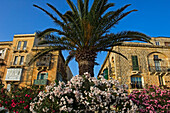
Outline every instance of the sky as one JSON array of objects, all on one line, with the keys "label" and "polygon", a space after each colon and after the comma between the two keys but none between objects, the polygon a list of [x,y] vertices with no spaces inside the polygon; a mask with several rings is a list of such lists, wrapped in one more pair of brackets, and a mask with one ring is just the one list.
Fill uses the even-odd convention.
[{"label": "sky", "polygon": [[[17,34],[31,34],[37,32],[35,31],[40,31],[44,30],[48,28],[54,28],[58,27],[53,22],[45,13],[34,7],[33,8],[33,4],[39,5],[53,14],[54,14],[52,10],[51,9],[47,7],[46,3],[49,3],[56,7],[60,12],[64,13],[68,10],[70,10],[70,9],[66,1],[67,0],[0,0],[0,41],[11,41],[13,40],[13,36]],[[146,34],[152,37],[164,36],[165,37],[170,37],[170,28],[169,30],[170,24],[170,0],[109,0],[109,2],[115,3],[115,6],[108,10],[116,10],[127,4],[131,4],[131,6],[127,8],[126,12],[127,11],[131,11],[129,10],[137,9],[138,11],[132,13],[120,21],[116,27],[111,29],[110,32],[116,33],[117,32],[129,30],[134,31],[138,31]],[[94,73],[96,77],[102,65],[107,54],[107,52],[99,52],[96,60],[100,65],[94,67]],[[73,62],[72,60],[69,65],[74,76],[78,74],[78,65],[73,58]],[[63,51],[64,58],[68,55],[68,51]],[[77,4],[77,0],[71,0],[76,4]],[[90,0],[90,5],[93,1],[94,0]]]}]

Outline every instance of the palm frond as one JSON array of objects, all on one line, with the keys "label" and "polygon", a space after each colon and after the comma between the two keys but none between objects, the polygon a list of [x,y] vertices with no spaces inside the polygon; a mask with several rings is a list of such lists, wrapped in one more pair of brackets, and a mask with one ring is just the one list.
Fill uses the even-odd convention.
[{"label": "palm frond", "polygon": [[50,17],[59,25],[63,27],[64,24],[62,24],[64,23],[60,21],[50,13],[44,9],[40,7],[39,6],[34,4],[33,6],[38,8],[44,12]]},{"label": "palm frond", "polygon": [[151,43],[150,41],[151,37],[139,32],[131,31],[123,31],[121,32],[116,34],[112,34],[114,33],[104,35],[104,36],[97,39],[98,40],[95,44],[96,49],[97,48],[100,48],[102,44],[103,49],[104,48],[111,47],[115,44],[117,43],[121,43],[127,41],[132,41],[134,40],[141,41],[149,43]]},{"label": "palm frond", "polygon": [[78,9],[79,15],[80,20],[82,20],[84,13],[84,4],[82,0],[77,0],[78,5]]},{"label": "palm frond", "polygon": [[48,35],[53,32],[56,32],[63,35],[66,34],[60,30],[52,28],[49,28],[41,32],[37,33],[38,38],[39,37],[42,37],[44,35]]},{"label": "palm frond", "polygon": [[[83,37],[81,33],[82,33],[81,29],[80,29],[78,24],[72,16],[68,14],[65,14],[65,15],[70,21],[74,26],[75,31],[74,29],[75,35],[77,35],[77,37],[75,37],[79,43],[77,43],[81,49],[83,44],[84,46],[84,42]],[[72,28],[72,30],[73,30],[73,29]],[[82,44],[82,45],[81,46],[81,44]]]},{"label": "palm frond", "polygon": [[51,4],[47,3],[48,6],[55,11],[64,22],[67,23],[66,19],[65,19],[61,13],[53,6]]},{"label": "palm frond", "polygon": [[76,7],[71,0],[67,0],[67,2],[71,9],[73,13],[73,14],[78,15],[78,11],[77,11]]},{"label": "palm frond", "polygon": [[128,60],[127,57],[122,54],[121,53],[114,50],[108,49],[102,49],[104,50],[100,50],[103,51],[112,52],[117,54],[121,56],[127,60]]},{"label": "palm frond", "polygon": [[64,50],[67,48],[63,47],[48,47],[50,48],[46,48],[42,50],[35,55],[33,57],[28,63],[29,67],[31,65],[39,58],[52,51],[60,50]]},{"label": "palm frond", "polygon": [[90,11],[90,15],[93,17],[95,13],[95,10],[98,4],[101,0],[94,0],[94,1],[91,7]]},{"label": "palm frond", "polygon": [[109,9],[109,8],[114,6],[114,3],[109,3],[104,6],[103,7],[100,12],[100,15],[102,15],[105,11]]},{"label": "palm frond", "polygon": [[76,53],[77,52],[71,51],[69,52],[69,56],[67,56],[65,63],[66,66],[68,66],[68,63],[75,57]]},{"label": "palm frond", "polygon": [[99,63],[95,62],[94,61],[94,65],[99,65]]},{"label": "palm frond", "polygon": [[84,0],[84,13],[87,17],[88,13],[89,5],[89,0]]}]

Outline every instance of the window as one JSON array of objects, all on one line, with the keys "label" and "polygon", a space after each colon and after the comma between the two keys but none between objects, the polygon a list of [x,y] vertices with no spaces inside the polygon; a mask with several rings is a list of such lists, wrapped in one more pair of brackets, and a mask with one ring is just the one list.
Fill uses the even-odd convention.
[{"label": "window", "polygon": [[154,55],[154,60],[158,60],[158,55]]},{"label": "window", "polygon": [[19,56],[15,56],[14,60],[13,65],[17,65],[18,57]]},{"label": "window", "polygon": [[40,72],[37,77],[37,80],[42,79],[40,80],[44,79],[48,79],[48,73],[46,72]]},{"label": "window", "polygon": [[4,55],[4,51],[6,51],[2,49],[1,51],[0,49],[0,56],[3,56]]},{"label": "window", "polygon": [[23,50],[26,50],[27,42],[28,41],[24,41]]},{"label": "window", "polygon": [[161,71],[160,60],[158,57],[158,55],[154,55],[154,62],[156,71]]},{"label": "window", "polygon": [[20,50],[21,46],[21,41],[18,42],[17,50]]},{"label": "window", "polygon": [[155,42],[156,45],[160,45],[158,41]]},{"label": "window", "polygon": [[133,67],[132,65],[133,70],[139,70],[138,60],[137,56],[132,56],[132,63]]},{"label": "window", "polygon": [[159,84],[162,85],[163,85],[163,80],[162,76],[158,76],[159,80]]},{"label": "window", "polygon": [[165,46],[170,46],[170,42],[165,42]]},{"label": "window", "polygon": [[131,76],[131,88],[134,89],[134,88],[137,89],[142,89],[142,83],[141,76],[137,75],[133,76]]},{"label": "window", "polygon": [[5,50],[2,50],[2,57],[4,54]]},{"label": "window", "polygon": [[20,63],[20,65],[23,65],[24,61],[24,56],[21,56]]}]

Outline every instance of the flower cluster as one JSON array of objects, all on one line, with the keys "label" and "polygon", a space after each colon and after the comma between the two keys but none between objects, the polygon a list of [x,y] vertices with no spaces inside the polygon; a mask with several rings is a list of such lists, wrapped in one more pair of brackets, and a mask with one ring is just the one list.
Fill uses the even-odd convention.
[{"label": "flower cluster", "polygon": [[25,88],[27,87],[20,88],[13,90],[13,88],[11,92],[9,92],[1,86],[0,104],[0,107],[2,107],[2,106],[6,108],[4,109],[8,109],[11,113],[12,112],[18,113],[26,111],[29,112],[30,103],[32,102],[32,99],[36,97],[39,92],[37,88]]},{"label": "flower cluster", "polygon": [[145,89],[141,91],[133,91],[129,96],[130,99],[139,107],[139,111],[142,113],[170,113],[170,90],[161,89],[160,87],[155,86],[151,86],[147,89]]},{"label": "flower cluster", "polygon": [[40,92],[36,98],[34,98],[34,102],[30,103],[30,111],[35,112],[86,112],[92,112],[96,111],[101,112],[112,112],[116,111],[121,112],[133,112],[138,108],[133,105],[132,101],[128,99],[127,93],[118,85],[118,81],[114,80],[107,80],[102,77],[104,76],[99,76],[99,79],[92,77],[87,73],[81,76],[79,75],[74,76],[72,79],[65,84],[65,83],[60,81],[58,85],[54,84],[52,84],[46,87],[46,92],[44,91]]}]

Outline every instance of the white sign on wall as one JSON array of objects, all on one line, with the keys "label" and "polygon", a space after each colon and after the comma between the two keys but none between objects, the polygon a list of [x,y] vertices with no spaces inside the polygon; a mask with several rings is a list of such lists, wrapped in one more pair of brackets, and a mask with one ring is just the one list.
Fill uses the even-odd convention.
[{"label": "white sign on wall", "polygon": [[7,72],[5,80],[8,81],[20,81],[22,73],[22,68],[11,68],[7,69]]}]

